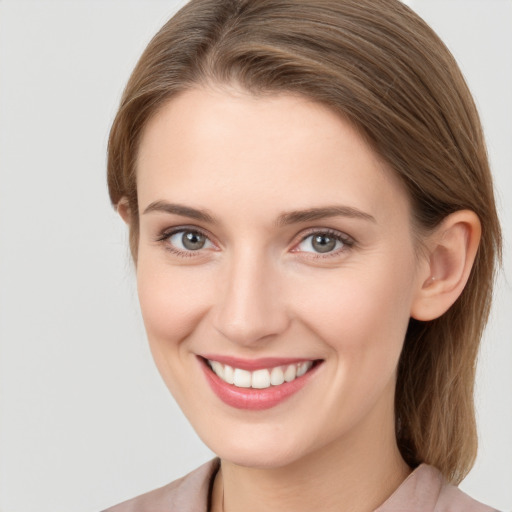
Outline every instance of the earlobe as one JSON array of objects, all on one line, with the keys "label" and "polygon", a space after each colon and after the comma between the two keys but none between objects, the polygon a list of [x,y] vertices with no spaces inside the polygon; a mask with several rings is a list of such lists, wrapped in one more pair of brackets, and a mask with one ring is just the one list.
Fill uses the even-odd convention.
[{"label": "earlobe", "polygon": [[423,321],[433,320],[446,312],[461,294],[468,280],[476,255],[481,235],[481,225],[477,215],[473,212],[468,210],[462,210],[454,213],[445,218],[439,226],[428,238],[426,244],[428,248],[427,261],[422,270],[423,274],[419,278],[419,286],[411,308],[411,317]]},{"label": "earlobe", "polygon": [[129,207],[128,199],[124,196],[117,204],[116,208],[118,213],[119,214],[126,224],[130,225],[131,223],[131,211]]}]

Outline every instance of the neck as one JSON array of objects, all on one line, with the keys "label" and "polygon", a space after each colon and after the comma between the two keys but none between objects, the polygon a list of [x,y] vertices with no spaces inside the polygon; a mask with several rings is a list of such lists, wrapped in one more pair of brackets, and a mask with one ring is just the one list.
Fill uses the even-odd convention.
[{"label": "neck", "polygon": [[323,447],[286,466],[274,468],[253,468],[239,466],[224,460],[214,483],[212,499],[212,512],[233,512],[241,510],[248,512],[281,512],[288,509],[297,512],[316,510],[331,512],[343,510],[349,512],[369,512],[374,510],[392,494],[411,471],[402,458],[396,444],[393,420],[384,425],[369,420],[366,425],[359,424],[353,433]]}]

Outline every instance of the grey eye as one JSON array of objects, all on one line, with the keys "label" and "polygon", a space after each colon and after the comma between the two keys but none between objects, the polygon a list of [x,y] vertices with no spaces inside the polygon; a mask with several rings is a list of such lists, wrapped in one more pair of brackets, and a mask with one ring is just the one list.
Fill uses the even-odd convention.
[{"label": "grey eye", "polygon": [[314,249],[318,252],[323,253],[331,251],[335,248],[337,240],[327,235],[320,234],[313,236],[311,244]]},{"label": "grey eye", "polygon": [[327,233],[315,233],[304,238],[298,246],[299,250],[304,252],[327,253],[340,248],[344,245],[341,240]]},{"label": "grey eye", "polygon": [[190,230],[183,230],[175,233],[170,236],[169,239],[170,244],[180,250],[189,251],[196,251],[204,248],[212,244],[205,235],[199,232]]}]

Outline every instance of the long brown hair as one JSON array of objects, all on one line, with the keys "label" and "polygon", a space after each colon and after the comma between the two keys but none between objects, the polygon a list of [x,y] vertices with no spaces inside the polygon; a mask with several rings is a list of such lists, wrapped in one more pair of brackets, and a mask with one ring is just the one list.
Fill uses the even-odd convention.
[{"label": "long brown hair", "polygon": [[257,95],[287,91],[307,96],[330,107],[352,122],[405,184],[413,206],[414,219],[419,231],[432,229],[447,215],[463,208],[477,213],[482,225],[482,240],[467,286],[455,304],[441,317],[431,322],[410,321],[398,369],[395,404],[397,443],[405,460],[413,467],[423,461],[439,468],[449,480],[457,484],[471,468],[476,455],[477,443],[473,397],[476,361],[480,339],[489,313],[496,261],[501,251],[500,229],[495,208],[491,176],[479,116],[461,72],[447,48],[425,22],[399,0],[192,0],[157,33],[142,55],[126,87],[110,136],[108,160],[108,184],[113,205],[125,197],[132,216],[130,239],[132,254],[136,260],[138,237],[136,163],[139,140],[147,121],[174,95],[190,87],[211,83],[237,84]]}]

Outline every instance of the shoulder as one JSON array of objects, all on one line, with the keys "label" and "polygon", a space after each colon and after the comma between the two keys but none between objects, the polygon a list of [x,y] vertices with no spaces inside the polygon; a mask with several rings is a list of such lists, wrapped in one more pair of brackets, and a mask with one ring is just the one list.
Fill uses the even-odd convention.
[{"label": "shoulder", "polygon": [[186,512],[206,512],[209,498],[211,482],[219,467],[219,459],[213,459],[180,479],[174,481],[169,484],[109,508],[102,512],[155,512],[160,510]]},{"label": "shoulder", "polygon": [[497,510],[480,502],[475,500],[459,489],[459,488],[449,484],[443,478],[443,482],[435,510],[435,512],[497,512]]},{"label": "shoulder", "polygon": [[413,511],[422,512],[497,512],[496,510],[473,499],[458,488],[448,483],[439,470],[426,464],[422,464],[412,472],[409,476],[385,503],[378,508],[376,512],[409,512]]}]

